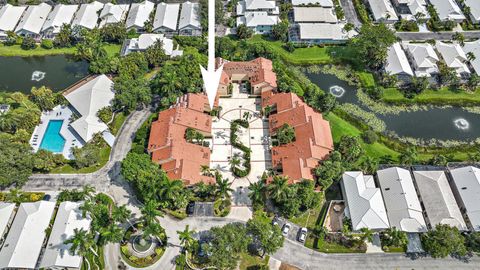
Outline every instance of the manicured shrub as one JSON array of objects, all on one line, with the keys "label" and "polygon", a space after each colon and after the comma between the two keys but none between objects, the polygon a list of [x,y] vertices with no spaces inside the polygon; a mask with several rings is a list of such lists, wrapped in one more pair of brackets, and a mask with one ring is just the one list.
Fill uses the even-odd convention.
[{"label": "manicured shrub", "polygon": [[30,37],[25,37],[22,42],[21,47],[22,49],[27,50],[35,49],[37,45],[34,39]]},{"label": "manicured shrub", "polygon": [[372,144],[376,142],[378,140],[378,136],[375,132],[371,130],[367,130],[362,134],[362,138],[364,142],[368,144]]},{"label": "manicured shrub", "polygon": [[52,49],[54,44],[53,45],[53,41],[49,39],[43,39],[41,43],[41,47],[45,49]]}]

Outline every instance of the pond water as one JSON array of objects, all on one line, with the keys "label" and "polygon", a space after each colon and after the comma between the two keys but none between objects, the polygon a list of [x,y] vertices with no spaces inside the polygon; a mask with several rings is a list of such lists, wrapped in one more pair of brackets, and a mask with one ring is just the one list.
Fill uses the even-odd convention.
[{"label": "pond water", "polygon": [[[449,140],[473,140],[480,137],[480,114],[471,113],[459,107],[439,108],[441,107],[431,107],[427,110],[411,112],[402,112],[397,115],[392,114],[386,115],[377,114],[377,117],[385,122],[388,131],[392,131],[401,136],[417,138],[426,140],[430,139]],[[363,110],[371,111],[359,101],[356,94],[356,88],[339,79],[335,75],[306,73],[307,77],[324,91],[329,91],[336,96],[340,103],[351,103],[359,105]]]},{"label": "pond water", "polygon": [[31,57],[0,57],[0,91],[12,92],[17,91],[28,93],[33,86],[47,86],[56,91],[60,91],[84,77],[88,75],[88,63],[84,61],[74,61],[71,56],[63,55],[52,55],[54,56]]}]

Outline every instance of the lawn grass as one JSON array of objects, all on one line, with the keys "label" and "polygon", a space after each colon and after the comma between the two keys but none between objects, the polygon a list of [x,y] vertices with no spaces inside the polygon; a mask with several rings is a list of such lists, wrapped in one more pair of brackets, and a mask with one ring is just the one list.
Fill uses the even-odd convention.
[{"label": "lawn grass", "polygon": [[[67,48],[59,48],[45,49],[39,46],[32,50],[25,50],[20,47],[20,45],[5,46],[4,44],[0,44],[0,56],[9,57],[19,56],[22,57],[40,56],[57,55],[68,54],[70,55],[75,54],[76,50],[75,46]],[[107,44],[104,48],[109,56],[114,56],[120,53],[121,45],[117,44]]]},{"label": "lawn grass", "polygon": [[64,174],[85,173],[91,173],[96,171],[103,167],[108,161],[109,159],[111,148],[108,146],[100,150],[100,160],[98,164],[94,166],[87,167],[79,169],[74,168],[71,164],[66,164],[63,166],[54,169],[50,171],[50,173],[55,174]]},{"label": "lawn grass", "polygon": [[317,242],[317,246],[315,246],[315,240],[314,238],[309,236],[306,240],[305,245],[307,247],[316,251],[326,253],[365,253],[362,251],[357,249],[351,248],[335,243],[329,243],[325,241],[319,241]]},{"label": "lawn grass", "polygon": [[114,118],[113,122],[109,124],[109,128],[111,132],[113,135],[117,135],[118,132],[122,125],[125,121],[127,117],[126,113],[124,112],[118,112],[120,113],[116,113]]},{"label": "lawn grass", "polygon": [[[323,117],[330,122],[330,125],[333,138],[335,143],[339,142],[342,136],[346,135],[355,136],[359,136],[363,133],[360,130],[345,120],[341,118],[333,113],[329,113],[329,114]],[[377,158],[387,155],[391,156],[395,160],[397,160],[400,153],[394,150],[379,142],[376,142],[372,144],[367,144],[362,141],[362,145],[367,155]]]},{"label": "lawn grass", "polygon": [[381,248],[383,249],[383,250],[388,253],[405,253],[406,251],[407,250],[403,247],[387,246],[385,246]]},{"label": "lawn grass", "polygon": [[241,253],[240,256],[241,257],[240,262],[239,269],[242,270],[256,269],[255,266],[264,265],[268,265],[269,260],[269,256],[264,256],[266,257],[262,258],[258,256],[252,255],[248,253]]},{"label": "lawn grass", "polygon": [[472,105],[480,105],[480,87],[475,91],[471,92],[467,92],[462,90],[457,92],[449,90],[448,87],[443,87],[437,90],[427,90],[418,95],[411,99],[405,98],[399,90],[395,88],[391,88],[385,89],[382,99],[382,101],[389,103],[402,104],[426,104],[449,105],[465,106]]},{"label": "lawn grass", "polygon": [[270,40],[262,35],[256,35],[249,40],[250,43],[268,43],[281,57],[285,61],[291,64],[298,65],[303,65],[326,64],[334,62],[337,62],[341,59],[349,59],[351,54],[351,53],[346,46],[323,46],[325,47],[314,46],[306,48],[298,48],[293,52],[289,52],[283,48],[283,42]]},{"label": "lawn grass", "polygon": [[313,230],[317,222],[319,216],[321,212],[323,206],[323,202],[317,206],[317,207],[307,210],[297,217],[291,218],[290,221],[302,227],[306,227],[309,231]]},{"label": "lawn grass", "polygon": [[12,57],[15,56],[25,57],[36,56],[57,55],[62,54],[74,54],[76,50],[75,47],[65,48],[61,48],[45,49],[39,46],[35,49],[31,50],[25,50],[20,47],[20,45],[5,46],[4,44],[0,44],[0,56]]}]

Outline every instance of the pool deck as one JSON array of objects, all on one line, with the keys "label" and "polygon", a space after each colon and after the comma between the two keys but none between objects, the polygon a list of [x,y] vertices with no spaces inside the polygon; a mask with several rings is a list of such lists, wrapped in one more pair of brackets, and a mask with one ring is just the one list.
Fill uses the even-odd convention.
[{"label": "pool deck", "polygon": [[35,127],[34,131],[30,140],[30,144],[35,152],[37,152],[42,141],[44,135],[48,126],[49,120],[64,120],[60,131],[60,135],[65,139],[65,143],[62,154],[65,158],[69,159],[73,159],[71,148],[76,147],[81,147],[85,144],[72,129],[69,124],[71,123],[70,119],[73,115],[72,110],[67,106],[62,106],[60,105],[55,107],[52,111],[43,111],[41,117],[39,125]]}]

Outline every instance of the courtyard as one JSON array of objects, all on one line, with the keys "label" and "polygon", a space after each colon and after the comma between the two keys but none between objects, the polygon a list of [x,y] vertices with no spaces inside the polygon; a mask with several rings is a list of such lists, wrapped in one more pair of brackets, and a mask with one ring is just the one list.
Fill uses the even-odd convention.
[{"label": "courtyard", "polygon": [[[252,183],[259,181],[263,173],[271,167],[271,156],[269,143],[268,120],[261,117],[261,102],[260,98],[252,98],[244,91],[240,91],[238,83],[234,85],[231,98],[219,98],[219,106],[222,107],[220,117],[213,120],[212,125],[212,150],[210,166],[213,169],[218,169],[224,177],[233,180],[232,188],[247,187]],[[239,141],[243,144],[251,149],[251,171],[246,177],[238,178],[233,175],[229,161],[234,155],[241,151],[230,144],[230,128],[231,122],[237,119],[246,119],[249,123],[249,128],[242,128],[238,135]]]}]

